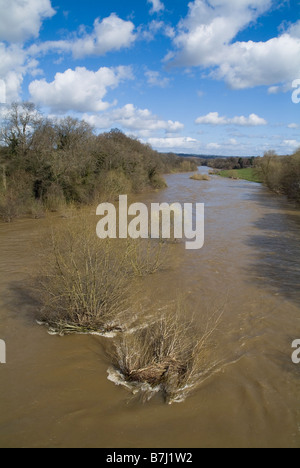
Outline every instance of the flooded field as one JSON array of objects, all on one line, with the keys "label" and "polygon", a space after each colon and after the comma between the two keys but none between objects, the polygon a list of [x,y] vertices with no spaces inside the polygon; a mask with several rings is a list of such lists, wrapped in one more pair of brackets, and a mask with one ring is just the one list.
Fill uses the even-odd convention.
[{"label": "flooded field", "polygon": [[178,293],[186,294],[196,318],[224,304],[223,319],[218,332],[218,348],[222,350],[223,364],[184,403],[167,406],[158,395],[146,405],[130,399],[127,390],[116,386],[107,379],[108,362],[101,345],[103,338],[94,336],[71,336],[62,338],[48,335],[46,329],[38,326],[33,319],[34,304],[24,288],[28,278],[37,268],[37,255],[41,239],[50,236],[50,225],[59,225],[68,221],[55,216],[44,220],[19,220],[12,224],[0,224],[0,337],[7,343],[7,365],[0,365],[0,447],[96,447],[117,448],[121,447],[180,448],[205,447],[300,447],[300,367],[291,362],[292,342],[300,336],[300,212],[284,199],[273,195],[260,185],[244,181],[236,181],[215,177],[209,182],[191,181],[188,174],[167,176],[168,189],[138,197],[139,202],[205,203],[205,247],[198,251],[186,251],[182,244],[174,245],[169,268],[146,279],[143,286],[143,295],[155,309],[173,301]]}]

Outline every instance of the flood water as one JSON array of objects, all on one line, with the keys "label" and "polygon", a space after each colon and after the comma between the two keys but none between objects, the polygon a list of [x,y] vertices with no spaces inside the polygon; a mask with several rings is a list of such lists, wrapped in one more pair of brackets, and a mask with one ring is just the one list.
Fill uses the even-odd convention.
[{"label": "flood water", "polygon": [[225,312],[217,334],[218,348],[224,359],[222,366],[201,385],[184,403],[168,406],[158,397],[145,404],[130,399],[127,390],[116,386],[107,380],[108,363],[104,355],[100,337],[90,336],[57,337],[48,335],[46,329],[37,325],[33,317],[34,305],[23,286],[36,268],[40,239],[50,235],[49,225],[68,222],[57,217],[43,220],[20,220],[10,225],[0,224],[0,338],[7,342],[7,365],[0,365],[0,447],[97,447],[114,448],[273,447],[300,447],[300,367],[291,362],[292,342],[300,337],[300,212],[283,198],[277,197],[258,184],[215,177],[209,182],[192,181],[187,174],[167,176],[169,188],[161,192],[144,195],[139,201],[205,203],[205,247],[198,251],[185,251],[183,244],[173,245],[170,268],[144,280],[144,294],[154,308],[172,301],[178,292],[186,294],[196,318],[222,304]]}]

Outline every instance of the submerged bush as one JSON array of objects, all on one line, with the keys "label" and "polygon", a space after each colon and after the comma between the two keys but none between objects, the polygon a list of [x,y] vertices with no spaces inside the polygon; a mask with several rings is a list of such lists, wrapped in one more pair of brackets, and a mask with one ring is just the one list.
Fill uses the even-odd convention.
[{"label": "submerged bush", "polygon": [[0,184],[0,218],[5,222],[11,222],[20,216],[29,213],[33,200],[32,194],[30,188],[31,179],[30,175],[23,171],[19,170],[4,184]]},{"label": "submerged bush", "polygon": [[125,264],[128,276],[133,276],[142,277],[154,274],[163,268],[167,260],[167,247],[166,243],[159,240],[153,240],[139,239],[137,240],[128,240],[126,248],[126,262]]},{"label": "submerged bush", "polygon": [[44,202],[45,209],[51,212],[57,212],[61,210],[66,207],[66,201],[63,190],[62,189],[59,185],[55,184],[52,183],[49,187],[47,193],[45,197]]},{"label": "submerged bush", "polygon": [[205,174],[199,174],[197,173],[190,177],[191,180],[200,181],[210,181],[210,179],[209,175]]},{"label": "submerged bush", "polygon": [[161,392],[167,403],[182,402],[216,367],[217,363],[211,338],[217,327],[220,317],[212,317],[201,331],[194,321],[187,321],[182,310],[171,313],[166,313],[159,319],[132,333],[125,333],[115,344],[111,352],[113,368],[109,370],[109,379],[120,385],[124,385],[135,393],[140,392],[146,399],[150,399],[156,392]]},{"label": "submerged bush", "polygon": [[0,194],[0,217],[4,222],[9,223],[19,216],[20,212],[20,209],[18,197],[11,191],[8,191],[5,193]]},{"label": "submerged bush", "polygon": [[103,333],[119,329],[122,322],[121,315],[127,313],[129,302],[129,285],[124,273],[123,259],[116,255],[111,242],[99,240],[90,224],[81,219],[70,223],[68,227],[53,234],[51,247],[45,258],[43,258],[44,267],[38,280],[37,289],[38,296],[42,305],[38,319],[49,326],[53,331],[61,334],[76,332],[96,332]]},{"label": "submerged bush", "polygon": [[151,178],[151,186],[155,189],[160,190],[166,188],[167,188],[167,184],[163,177],[161,175],[157,174],[156,174],[152,177]]},{"label": "submerged bush", "polygon": [[74,220],[68,220],[68,226],[52,233],[51,246],[47,248],[47,253],[42,256],[43,267],[36,282],[36,293],[41,305],[38,320],[49,327],[55,333],[63,334],[96,332],[103,334],[115,331],[120,331],[130,328],[136,319],[136,306],[133,292],[136,288],[134,281],[134,277],[152,274],[162,266],[162,248],[159,242],[143,241],[138,240],[134,241],[102,240],[97,238],[95,229],[96,225],[95,219],[80,216]]}]

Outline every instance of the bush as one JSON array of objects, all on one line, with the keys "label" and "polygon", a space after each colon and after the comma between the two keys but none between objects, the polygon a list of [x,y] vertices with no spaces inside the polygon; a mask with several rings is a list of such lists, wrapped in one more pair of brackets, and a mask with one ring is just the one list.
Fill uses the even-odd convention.
[{"label": "bush", "polygon": [[129,276],[143,277],[151,275],[161,270],[166,263],[167,251],[166,243],[159,240],[153,240],[139,239],[137,240],[128,240],[126,250],[126,271]]},{"label": "bush", "polygon": [[197,173],[190,177],[191,180],[200,181],[208,181],[212,180],[210,178],[207,174],[201,174]]},{"label": "bush", "polygon": [[29,206],[28,210],[28,214],[34,219],[40,219],[44,217],[45,217],[45,208],[42,202],[38,200],[32,200],[31,204]]},{"label": "bush", "polygon": [[0,195],[0,216],[3,221],[7,223],[10,223],[20,215],[20,209],[19,200],[17,196],[10,190],[6,191],[8,192],[2,193]]},{"label": "bush", "polygon": [[0,216],[4,222],[11,222],[20,216],[28,213],[33,200],[32,191],[32,179],[30,175],[20,169],[12,176],[10,178],[6,187],[2,187],[0,191]]},{"label": "bush", "polygon": [[[136,318],[136,311],[132,313],[136,287],[133,277],[149,275],[161,268],[163,263],[162,248],[159,242],[146,241],[101,240],[97,238],[95,230],[96,223],[94,217],[79,216],[75,219],[67,221],[67,226],[53,233],[51,247],[44,246],[45,253],[41,260],[42,266],[35,284],[36,297],[41,305],[38,320],[49,327],[55,333],[63,334],[96,332],[103,334],[110,332],[123,330],[131,327]],[[144,250],[145,241],[149,246]]]},{"label": "bush", "polygon": [[233,180],[239,180],[239,176],[237,171],[233,170],[232,170],[228,172],[228,177]]},{"label": "bush", "polygon": [[200,331],[193,320],[187,321],[185,310],[181,309],[165,313],[162,317],[132,333],[127,333],[120,337],[110,352],[113,368],[109,370],[110,380],[131,389],[133,393],[140,392],[145,399],[150,399],[158,391],[162,393],[167,403],[179,402],[184,400],[210,373],[218,365],[213,350],[211,338],[217,327],[220,317],[210,319],[203,329]]},{"label": "bush", "polygon": [[265,154],[263,158],[260,159],[256,169],[258,174],[262,179],[267,187],[277,193],[285,194],[291,199],[299,203],[300,201],[300,151],[291,156],[278,156],[273,152]]},{"label": "bush", "polygon": [[50,251],[42,259],[43,267],[36,284],[37,297],[42,305],[39,315],[39,320],[47,325],[56,333],[96,332],[103,333],[120,329],[122,325],[121,315],[126,313],[128,306],[128,294],[129,286],[128,281],[124,274],[124,258],[117,256],[111,241],[99,241],[90,222],[83,218],[79,218],[70,222],[66,228],[53,233]]},{"label": "bush", "polygon": [[167,188],[167,184],[163,177],[157,174],[155,174],[151,179],[151,184],[152,188],[157,189],[155,190],[160,190],[166,188]]},{"label": "bush", "polygon": [[66,201],[63,190],[58,184],[51,184],[47,191],[47,194],[45,195],[44,204],[46,210],[52,212],[58,212],[64,208],[66,207]]},{"label": "bush", "polygon": [[99,182],[100,192],[102,196],[109,200],[114,200],[118,199],[119,195],[126,195],[132,192],[132,187],[131,183],[125,175],[121,170],[113,170],[106,173],[101,177]]}]

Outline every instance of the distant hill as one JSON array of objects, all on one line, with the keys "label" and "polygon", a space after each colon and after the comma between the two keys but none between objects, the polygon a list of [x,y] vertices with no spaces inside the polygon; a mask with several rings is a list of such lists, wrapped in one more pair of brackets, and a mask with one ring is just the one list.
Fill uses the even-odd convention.
[{"label": "distant hill", "polygon": [[[174,153],[178,156],[188,158],[207,159],[207,160],[216,159],[238,158],[242,157],[240,156],[233,156],[235,155],[230,156],[214,155],[196,154]],[[253,156],[242,156],[243,159],[251,158]]]}]

